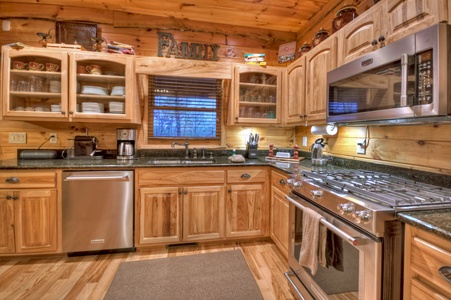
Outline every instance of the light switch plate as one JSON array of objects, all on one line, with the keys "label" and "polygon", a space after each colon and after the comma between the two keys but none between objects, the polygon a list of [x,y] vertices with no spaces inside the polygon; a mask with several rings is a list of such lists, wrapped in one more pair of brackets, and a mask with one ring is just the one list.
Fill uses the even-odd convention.
[{"label": "light switch plate", "polygon": [[307,147],[307,137],[302,137],[302,145],[303,147]]},{"label": "light switch plate", "polygon": [[26,144],[26,133],[24,132],[10,132],[9,135],[9,143],[12,144]]}]

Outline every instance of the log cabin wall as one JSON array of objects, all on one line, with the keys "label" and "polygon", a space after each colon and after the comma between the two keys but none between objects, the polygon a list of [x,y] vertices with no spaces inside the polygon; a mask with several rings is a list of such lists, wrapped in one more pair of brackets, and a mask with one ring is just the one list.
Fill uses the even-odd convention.
[{"label": "log cabin wall", "polygon": [[[202,22],[160,17],[151,17],[144,15],[119,12],[106,9],[78,8],[67,5],[58,5],[4,2],[0,4],[0,19],[6,19],[10,21],[11,31],[2,31],[0,35],[0,45],[16,42],[21,42],[31,46],[40,47],[37,32],[49,33],[54,36],[55,21],[64,21],[85,22],[97,24],[99,30],[107,41],[116,41],[133,45],[137,55],[156,57],[158,49],[158,31],[172,33],[177,41],[220,44],[220,48],[218,52],[219,62],[244,62],[244,53],[265,53],[267,64],[271,66],[287,66],[277,62],[277,54],[279,45],[296,40],[296,33],[215,24]],[[90,135],[96,136],[99,140],[98,147],[102,149],[116,149],[116,129],[124,126],[113,126],[109,124],[84,124],[64,122],[31,122],[8,121],[2,120],[0,128],[0,159],[16,158],[17,148],[38,148],[49,137],[50,133],[58,133],[58,144],[52,144],[46,143],[42,148],[51,149],[64,149],[71,146],[71,139],[77,135],[84,135],[87,128]],[[280,146],[288,146],[293,145],[294,137],[294,128],[288,128],[226,127],[226,144],[228,148],[245,149],[244,134],[251,130],[258,131],[263,139],[260,145],[265,148],[270,142]],[[8,144],[8,132],[27,132],[27,144]]]}]

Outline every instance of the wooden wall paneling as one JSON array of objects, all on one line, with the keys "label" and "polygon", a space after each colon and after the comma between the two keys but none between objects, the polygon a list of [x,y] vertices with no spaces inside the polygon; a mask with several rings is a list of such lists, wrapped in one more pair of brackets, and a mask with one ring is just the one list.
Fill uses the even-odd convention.
[{"label": "wooden wall paneling", "polygon": [[[451,140],[449,134],[451,129],[451,125],[427,125],[405,126],[368,126],[368,145],[365,155],[356,154],[356,149],[357,139],[365,138],[366,127],[339,127],[338,134],[332,137],[325,137],[330,153],[335,156],[353,159],[372,161],[390,165],[395,165],[404,167],[413,165],[415,169],[421,169],[429,171],[447,174],[451,174],[451,152],[448,150],[451,146]],[[310,127],[296,127],[296,141],[299,144],[303,136],[308,136],[308,147],[317,138],[322,136],[314,136],[309,133]],[[300,149],[306,151],[302,147]]]},{"label": "wooden wall paneling", "polygon": [[270,30],[262,28],[257,28],[238,26],[233,26],[228,23],[224,24],[211,23],[203,21],[196,21],[184,19],[179,19],[155,16],[150,16],[138,13],[135,14],[119,12],[115,12],[113,24],[114,28],[142,28],[160,30],[165,30],[187,32],[194,32],[226,35],[227,39],[235,37],[244,37],[251,40],[259,40],[263,45],[267,42],[273,42],[277,44],[295,40],[296,34],[292,32]]},{"label": "wooden wall paneling", "polygon": [[259,133],[260,137],[259,145],[258,150],[269,150],[269,146],[272,142],[275,147],[279,147],[283,148],[288,147],[292,147],[294,144],[294,128],[288,127],[241,127],[235,126],[227,128],[227,137],[226,135],[227,147],[228,149],[234,148],[238,150],[245,150],[246,146],[245,142],[250,132],[255,133]]},{"label": "wooden wall paneling", "polygon": [[9,2],[3,1],[0,5],[0,17],[34,19],[66,21],[89,22],[92,22],[104,24],[111,24],[113,21],[113,11],[109,10],[105,6],[97,8],[92,8],[86,5],[78,7],[74,6],[70,6],[69,1],[65,1],[63,6],[61,2],[57,3],[51,3],[40,1],[38,5],[34,0],[33,3],[25,3],[25,1],[20,1],[23,3],[18,3],[18,1],[13,1]]},{"label": "wooden wall paneling", "polygon": [[[97,145],[98,149],[116,149],[116,127],[109,124],[89,124],[58,122],[51,123],[35,122],[37,123],[14,121],[1,121],[2,125],[0,128],[0,159],[16,158],[17,154],[17,149],[36,149],[42,144],[42,149],[66,149],[73,145],[72,139],[77,135],[86,135],[85,129],[88,128],[88,135],[97,137],[99,141]],[[9,132],[27,132],[27,138],[26,144],[9,144]],[[56,133],[58,136],[58,143],[54,144],[47,142],[43,144],[50,137],[50,133]],[[124,125],[118,125],[117,128],[121,127]]]}]

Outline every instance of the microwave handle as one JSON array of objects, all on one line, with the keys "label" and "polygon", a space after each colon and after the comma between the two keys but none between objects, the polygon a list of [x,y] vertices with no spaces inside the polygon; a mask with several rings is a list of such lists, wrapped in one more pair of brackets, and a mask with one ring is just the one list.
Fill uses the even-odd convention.
[{"label": "microwave handle", "polygon": [[[359,244],[359,239],[351,236],[346,233],[329,222],[324,218],[320,218],[320,223],[327,227],[330,231],[334,233],[346,241],[354,246],[358,246]],[[305,207],[287,195],[285,195],[285,198],[292,204],[303,211]]]},{"label": "microwave handle", "polygon": [[400,102],[400,106],[403,107],[407,106],[407,95],[408,75],[408,64],[409,58],[408,54],[402,54],[401,59],[401,91]]}]

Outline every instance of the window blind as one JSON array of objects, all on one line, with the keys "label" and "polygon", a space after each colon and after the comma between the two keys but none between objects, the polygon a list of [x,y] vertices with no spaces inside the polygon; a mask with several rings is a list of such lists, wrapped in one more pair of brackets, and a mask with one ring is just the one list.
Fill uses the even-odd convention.
[{"label": "window blind", "polygon": [[194,78],[166,76],[149,76],[149,110],[148,112],[149,138],[163,138],[167,137],[186,138],[215,139],[220,139],[221,121],[222,81],[216,79]]}]

